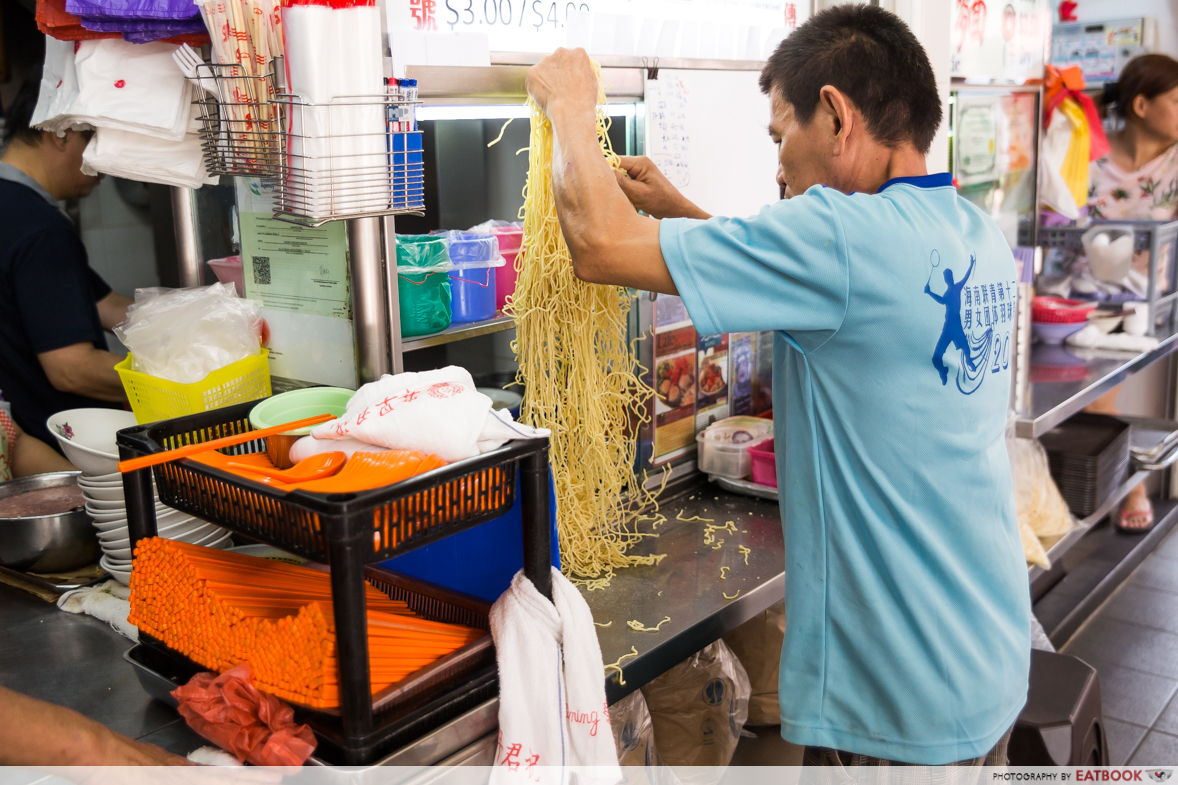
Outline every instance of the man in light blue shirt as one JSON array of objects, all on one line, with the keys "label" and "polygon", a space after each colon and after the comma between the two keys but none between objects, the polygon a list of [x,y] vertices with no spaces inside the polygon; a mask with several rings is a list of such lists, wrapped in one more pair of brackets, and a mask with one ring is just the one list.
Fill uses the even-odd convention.
[{"label": "man in light blue shirt", "polygon": [[594,130],[595,77],[584,51],[559,50],[530,71],[527,89],[552,122],[555,136],[552,180],[558,211],[577,275],[585,280],[681,295],[700,334],[775,330],[774,403],[781,511],[786,545],[786,629],[780,672],[782,736],[806,748],[809,763],[1005,764],[1006,740],[1026,698],[1030,652],[1030,600],[1004,439],[1016,294],[1014,261],[1000,231],[984,213],[957,195],[948,174],[926,174],[925,157],[942,116],[935,80],[924,51],[900,19],[876,7],[846,4],[816,15],[781,44],[762,72],[761,87],[771,98],[770,134],[780,147],[779,181],[791,196],[748,219],[711,218],[676,192],[646,159],[622,159],[625,172],[613,173],[602,158]]}]

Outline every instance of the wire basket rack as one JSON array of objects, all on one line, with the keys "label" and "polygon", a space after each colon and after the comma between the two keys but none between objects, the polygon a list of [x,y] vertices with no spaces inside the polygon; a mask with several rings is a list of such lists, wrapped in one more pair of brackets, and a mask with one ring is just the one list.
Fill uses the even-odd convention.
[{"label": "wire basket rack", "polygon": [[205,165],[211,175],[278,177],[281,169],[282,157],[281,131],[285,105],[273,100],[279,89],[277,61],[273,61],[270,72],[261,76],[250,75],[241,65],[202,63],[196,67],[196,77],[191,79],[201,97],[194,101],[198,108]]},{"label": "wire basket rack", "polygon": [[329,221],[394,214],[420,214],[424,209],[424,165],[422,135],[420,131],[400,131],[398,119],[419,102],[402,100],[387,96],[348,96],[325,103],[310,103],[294,95],[277,95],[273,103],[282,107],[283,124],[278,133],[282,152],[275,194],[275,218],[315,227]]}]

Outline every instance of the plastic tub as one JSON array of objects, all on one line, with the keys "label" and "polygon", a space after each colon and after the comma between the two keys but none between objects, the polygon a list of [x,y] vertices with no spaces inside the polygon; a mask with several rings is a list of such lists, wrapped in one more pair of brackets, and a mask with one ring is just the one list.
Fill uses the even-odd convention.
[{"label": "plastic tub", "polygon": [[750,475],[752,467],[748,449],[751,445],[773,434],[773,422],[758,417],[730,417],[716,422],[697,435],[698,455],[698,465],[701,472],[736,479],[742,479]]},{"label": "plastic tub", "polygon": [[522,240],[523,232],[522,225],[511,225],[500,227],[495,227],[490,230],[498,239],[500,252],[505,260],[504,266],[496,268],[495,274],[496,290],[496,306],[500,311],[505,307],[507,296],[514,294],[517,279],[516,262],[517,258],[522,251]]},{"label": "plastic tub", "polygon": [[402,337],[414,337],[442,331],[450,326],[452,319],[451,289],[448,273],[453,267],[449,257],[449,241],[445,237],[429,235],[397,235],[398,296]]},{"label": "plastic tub", "polygon": [[778,486],[774,444],[773,437],[769,437],[748,447],[748,454],[750,458],[752,478],[753,482],[759,484],[776,488]]},{"label": "plastic tub", "polygon": [[134,370],[134,361],[132,353],[114,367],[119,375],[137,421],[143,424],[212,410],[271,396],[271,386],[268,361],[269,351],[263,346],[258,354],[235,362],[212,372],[201,381],[187,384],[159,378]]},{"label": "plastic tub", "polygon": [[[344,413],[348,402],[355,393],[350,389],[330,387],[315,387],[286,392],[262,401],[251,410],[249,417],[252,428],[261,429],[326,413],[341,417]],[[311,431],[312,425],[267,438],[267,452],[271,462],[281,469],[290,468],[293,464],[289,457],[289,451],[294,442]]]},{"label": "plastic tub", "polygon": [[244,270],[241,255],[216,259],[210,259],[206,263],[214,272],[219,282],[228,284],[232,283],[235,287],[238,297],[245,298],[244,277]]},{"label": "plastic tub", "polygon": [[504,261],[499,252],[498,240],[493,234],[450,231],[436,233],[449,239],[450,260],[455,269],[450,271],[450,280],[452,303],[452,322],[463,323],[487,320],[494,317],[497,309],[497,285],[495,269],[504,266]]}]

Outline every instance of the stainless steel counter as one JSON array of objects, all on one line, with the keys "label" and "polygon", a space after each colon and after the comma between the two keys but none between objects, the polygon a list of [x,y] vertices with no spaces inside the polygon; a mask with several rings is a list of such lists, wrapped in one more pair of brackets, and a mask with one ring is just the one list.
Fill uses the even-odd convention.
[{"label": "stainless steel counter", "polygon": [[[613,703],[784,597],[784,548],[776,503],[725,493],[703,482],[677,495],[668,495],[661,508],[668,519],[635,553],[667,553],[661,565],[621,570],[608,589],[584,593],[597,622],[613,624],[598,630],[604,662],[613,662],[635,647],[640,655],[622,662],[626,685],[621,685],[616,674],[606,678],[607,698]],[[11,587],[0,584],[0,684],[34,697],[72,708],[128,736],[150,742],[182,755],[205,744],[169,707],[150,699],[121,655],[133,644],[98,619],[64,613],[46,602]],[[454,756],[475,755],[471,760],[482,762],[486,738],[493,738],[495,704],[490,701],[389,757],[395,765],[429,765]],[[652,628],[667,615],[671,618],[657,633],[636,633],[625,624],[632,619]],[[730,520],[736,532],[716,531],[713,543],[704,544],[706,525],[722,526]],[[750,550],[746,567],[740,545]],[[711,521],[678,521],[697,516]]]},{"label": "stainless steel counter", "polygon": [[174,710],[152,699],[140,686],[132,669],[122,660],[122,653],[133,645],[105,623],[88,616],[67,614],[37,597],[6,585],[0,585],[0,685],[30,696],[74,709],[129,737],[153,743],[181,756],[207,743],[187,727]]}]

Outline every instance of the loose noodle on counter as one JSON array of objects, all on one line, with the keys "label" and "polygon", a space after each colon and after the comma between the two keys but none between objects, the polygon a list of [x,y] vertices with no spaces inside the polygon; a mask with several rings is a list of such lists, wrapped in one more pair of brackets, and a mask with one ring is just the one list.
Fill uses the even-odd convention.
[{"label": "loose noodle on counter", "polygon": [[[517,287],[505,310],[516,319],[517,335],[513,345],[519,364],[517,380],[525,387],[520,419],[532,426],[551,429],[550,461],[555,485],[558,536],[564,574],[591,589],[607,586],[617,567],[657,564],[664,555],[631,556],[626,552],[647,535],[637,531],[641,508],[653,504],[657,513],[656,495],[645,490],[634,471],[639,426],[650,420],[646,407],[654,391],[639,378],[640,369],[626,337],[631,296],[625,287],[590,284],[575,277],[570,254],[559,225],[551,179],[553,136],[550,121],[530,98],[531,122],[528,177],[525,189],[523,251],[516,259]],[[610,120],[604,109],[605,94],[599,67],[593,63],[598,79],[597,133],[603,154],[614,170],[619,164],[608,137]]]}]

